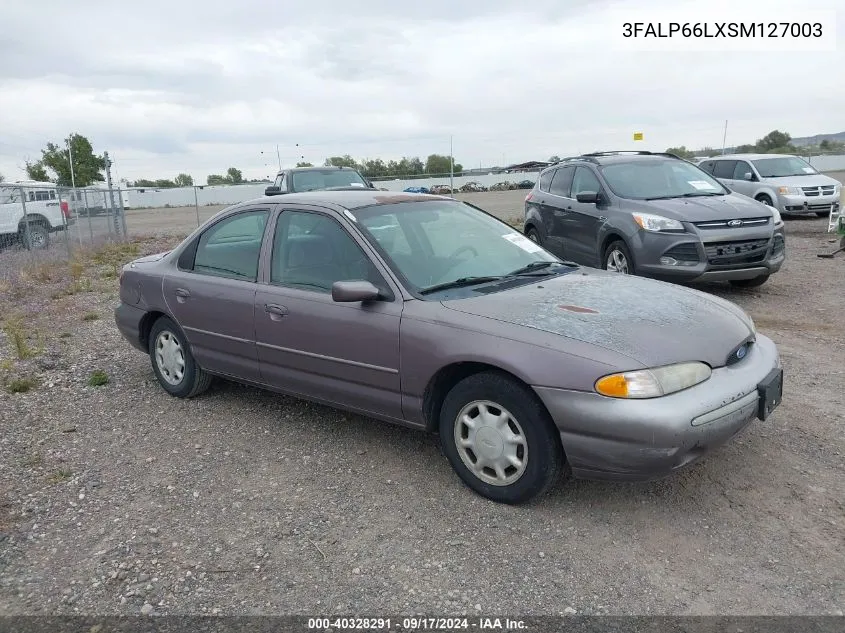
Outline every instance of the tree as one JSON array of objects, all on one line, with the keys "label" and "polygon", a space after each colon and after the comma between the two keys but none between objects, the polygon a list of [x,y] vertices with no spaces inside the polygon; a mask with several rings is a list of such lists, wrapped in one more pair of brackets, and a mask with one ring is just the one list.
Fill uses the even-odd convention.
[{"label": "tree", "polygon": [[754,145],[748,144],[744,144],[736,147],[734,150],[735,153],[753,153],[757,151],[757,147]]},{"label": "tree", "polygon": [[223,185],[230,184],[227,177],[217,174],[212,174],[207,177],[207,185]]},{"label": "tree", "polygon": [[4,174],[0,173],[0,183],[3,183],[5,180]]},{"label": "tree", "polygon": [[327,158],[323,166],[334,166],[345,167],[358,168],[358,164],[349,154],[342,156],[338,156]]},{"label": "tree", "polygon": [[303,161],[296,163],[296,167],[313,167],[313,164],[309,162]]},{"label": "tree", "polygon": [[427,157],[424,171],[428,174],[436,174],[440,175],[449,174],[452,169],[455,174],[462,172],[462,166],[458,163],[454,163],[454,166],[451,165],[452,159],[448,156],[432,154]]},{"label": "tree", "polygon": [[[86,187],[95,182],[101,182],[106,179],[101,172],[105,170],[105,158],[94,154],[90,141],[85,137],[77,133],[72,133],[61,146],[50,142],[42,152],[41,160],[33,164],[27,163],[27,172],[30,178],[37,180],[52,180],[61,186],[70,186],[74,184],[81,187]],[[70,158],[72,158],[73,170],[70,164],[68,146],[70,147]],[[53,174],[55,178],[49,178],[47,169]]]},{"label": "tree", "polygon": [[790,146],[791,136],[787,133],[774,130],[756,142],[756,148],[758,152],[765,153],[772,152],[773,150]]},{"label": "tree", "polygon": [[43,164],[39,162],[32,163],[28,161],[26,163],[25,170],[29,179],[41,182],[46,182],[50,180],[50,178]]},{"label": "tree", "polygon": [[184,173],[180,173],[174,180],[175,185],[178,187],[186,187],[193,186],[194,182],[192,176]]},{"label": "tree", "polygon": [[684,146],[677,147],[673,147],[667,148],[666,153],[674,154],[681,158],[689,160],[693,158],[696,154],[694,152],[690,151]]},{"label": "tree", "polygon": [[241,170],[231,167],[227,171],[227,175],[226,177],[229,183],[235,185],[240,184],[244,182]]},{"label": "tree", "polygon": [[556,163],[561,161],[560,157],[556,155],[550,156],[547,162],[552,163]]}]

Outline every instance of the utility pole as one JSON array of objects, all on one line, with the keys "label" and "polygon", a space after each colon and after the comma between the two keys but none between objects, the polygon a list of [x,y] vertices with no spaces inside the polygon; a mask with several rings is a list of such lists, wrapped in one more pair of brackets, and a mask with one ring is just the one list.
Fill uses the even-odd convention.
[{"label": "utility pole", "polygon": [[727,132],[728,120],[726,120],[725,123],[723,138],[722,153],[723,156],[725,154],[726,146],[726,138]]},{"label": "utility pole", "polygon": [[282,169],[282,166],[280,156],[279,146],[280,145],[276,144],[276,150],[277,154],[278,166],[279,171],[283,170]]},{"label": "utility pole", "polygon": [[72,183],[72,187],[75,191],[75,179],[73,163],[72,155],[71,142],[70,144],[71,138],[70,136],[66,141],[66,143],[68,150],[69,165],[70,167]]}]

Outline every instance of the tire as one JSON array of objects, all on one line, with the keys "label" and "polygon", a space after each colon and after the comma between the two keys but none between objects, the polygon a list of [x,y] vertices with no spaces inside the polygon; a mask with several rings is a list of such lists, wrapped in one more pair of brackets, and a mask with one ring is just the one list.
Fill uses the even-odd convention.
[{"label": "tire", "polygon": [[735,287],[742,288],[755,288],[760,286],[764,284],[769,279],[770,275],[767,274],[750,279],[730,280],[730,284]]},{"label": "tire", "polygon": [[[212,380],[212,376],[199,367],[192,356],[189,346],[181,330],[174,321],[167,317],[160,317],[153,325],[150,334],[148,348],[153,370],[162,388],[174,397],[183,398],[190,398],[201,394],[209,388]],[[156,348],[160,345],[167,347],[172,343],[176,343],[176,348],[170,348],[175,356],[159,360]],[[173,370],[181,364],[181,374]]]},{"label": "tire", "polygon": [[[602,256],[602,268],[605,270],[610,270],[624,274],[636,275],[635,268],[633,259],[627,246],[623,240],[613,240],[606,248]],[[615,260],[614,265],[619,265],[619,257],[623,258],[625,263],[625,270],[615,270],[609,265],[610,260]],[[613,255],[618,253],[618,256]]]},{"label": "tire", "polygon": [[50,238],[49,230],[41,223],[30,222],[20,227],[19,231],[21,243],[28,250],[43,250],[49,248]]},{"label": "tire", "polygon": [[537,244],[542,246],[542,240],[538,232],[533,226],[526,231],[526,235],[529,239]]},{"label": "tire", "polygon": [[[558,432],[547,411],[533,392],[518,381],[497,372],[484,372],[467,377],[455,385],[446,396],[440,411],[439,430],[442,449],[456,473],[467,486],[478,494],[495,502],[514,505],[524,503],[545,493],[558,480],[565,465],[565,459]],[[492,415],[503,414],[508,416],[507,426],[512,438],[521,438],[521,444],[514,444],[513,455],[522,462],[518,469],[501,455],[501,450],[508,446],[497,427],[484,425],[487,430],[476,442],[477,431],[472,433],[460,419],[467,415],[476,418],[483,416],[483,410]],[[469,467],[479,463],[481,440],[490,450],[500,449],[498,459],[506,462],[506,468],[499,461],[500,471],[498,475],[491,469]],[[466,447],[458,445],[459,438],[464,437],[474,444]]]},{"label": "tire", "polygon": [[763,194],[758,196],[755,199],[760,202],[767,206],[774,207],[773,203],[771,199],[768,195]]}]

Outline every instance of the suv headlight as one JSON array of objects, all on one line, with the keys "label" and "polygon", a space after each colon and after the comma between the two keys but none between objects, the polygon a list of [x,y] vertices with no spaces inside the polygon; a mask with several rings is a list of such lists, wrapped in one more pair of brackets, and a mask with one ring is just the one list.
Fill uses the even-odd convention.
[{"label": "suv headlight", "polygon": [[594,384],[595,391],[602,395],[615,398],[636,399],[654,398],[671,394],[691,387],[707,380],[711,374],[711,369],[707,364],[699,362],[689,362],[648,369],[612,374],[601,378]]},{"label": "suv headlight", "polygon": [[633,219],[642,229],[654,232],[671,231],[683,231],[684,227],[679,221],[652,214],[642,213],[633,213]]},{"label": "suv headlight", "polygon": [[788,195],[802,195],[803,193],[802,189],[798,187],[788,187],[784,186],[777,189],[779,194]]}]

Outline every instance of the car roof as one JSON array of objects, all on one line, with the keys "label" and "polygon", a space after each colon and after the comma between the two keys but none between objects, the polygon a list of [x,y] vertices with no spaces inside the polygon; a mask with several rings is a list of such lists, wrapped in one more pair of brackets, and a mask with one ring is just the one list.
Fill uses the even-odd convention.
[{"label": "car roof", "polygon": [[551,165],[543,170],[543,172],[571,163],[591,163],[597,165],[604,165],[637,162],[655,162],[675,160],[685,160],[677,156],[665,153],[639,152],[595,152],[567,158]]},{"label": "car roof", "polygon": [[362,207],[393,203],[444,200],[459,202],[450,197],[429,194],[406,192],[397,192],[368,189],[344,188],[345,189],[311,191],[272,196],[265,196],[236,204],[229,208],[233,210],[252,205],[271,203],[275,204],[282,203],[305,204],[321,206],[331,205],[351,210]]},{"label": "car roof", "polygon": [[766,158],[795,157],[791,154],[777,154],[755,153],[737,153],[735,154],[728,154],[711,157],[705,160],[716,160],[735,159],[739,158],[753,160]]}]

